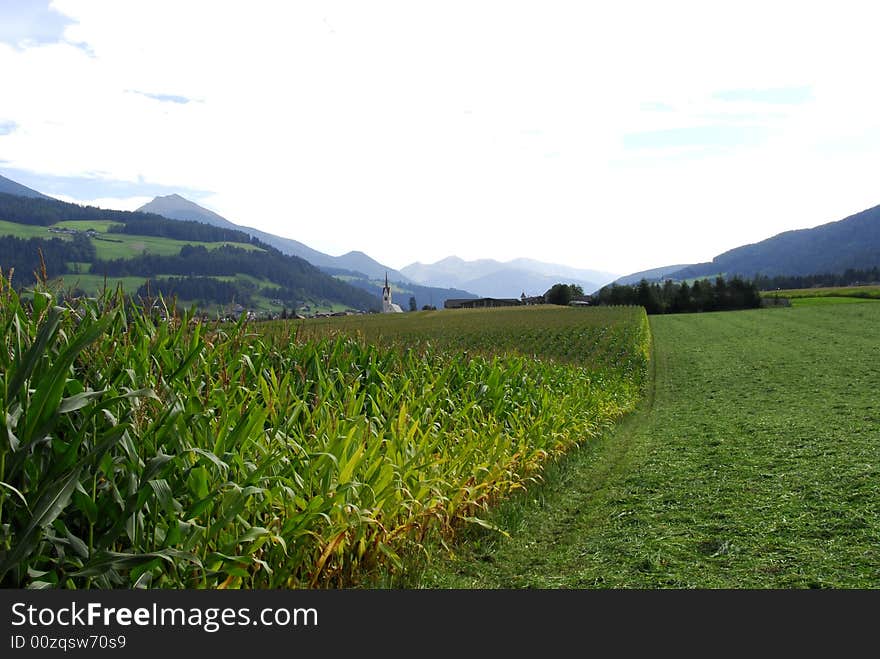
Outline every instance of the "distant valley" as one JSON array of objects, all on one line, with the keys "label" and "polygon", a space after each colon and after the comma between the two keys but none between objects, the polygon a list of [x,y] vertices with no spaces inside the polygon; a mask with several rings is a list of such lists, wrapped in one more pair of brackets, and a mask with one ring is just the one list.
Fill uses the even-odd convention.
[{"label": "distant valley", "polygon": [[393,300],[408,310],[410,298],[414,298],[416,308],[420,309],[426,306],[442,307],[447,298],[474,298],[475,294],[459,287],[418,284],[398,271],[376,261],[363,252],[352,251],[340,256],[333,256],[323,253],[295,240],[281,237],[252,228],[238,225],[217,214],[177,194],[155,197],[151,202],[140,207],[138,211],[155,213],[171,219],[202,222],[214,226],[232,229],[243,232],[289,255],[300,257],[325,272],[353,286],[378,296],[387,275],[392,287]]},{"label": "distant valley", "polygon": [[[280,311],[289,305],[329,310],[378,308],[380,291],[387,275],[395,302],[405,309],[442,308],[448,298],[541,296],[556,283],[576,284],[588,295],[612,283],[633,285],[640,281],[685,280],[719,276],[744,278],[812,275],[875,268],[880,261],[880,205],[817,227],[784,232],[760,242],[733,248],[704,263],[671,265],[623,275],[521,258],[505,262],[488,259],[468,261],[454,255],[430,264],[415,262],[397,270],[379,262],[360,250],[332,257],[301,242],[237,224],[177,194],[156,197],[133,213],[66,204],[0,175],[0,268],[17,267],[18,276],[31,276],[35,270],[36,242],[28,249],[22,241],[37,240],[45,255],[52,254],[56,260],[47,267],[57,275],[73,275],[92,286],[110,270],[134,292],[148,277],[159,290],[174,291],[183,299],[248,303],[265,312]],[[201,246],[202,250],[182,258],[181,250],[185,245]],[[197,273],[172,259],[181,258],[204,269]],[[257,251],[267,255],[259,267],[254,256]]]},{"label": "distant valley", "polygon": [[504,262],[488,259],[466,261],[454,255],[432,264],[413,263],[401,269],[402,273],[414,281],[430,286],[454,286],[468,290],[482,297],[507,298],[518,298],[524,293],[529,297],[543,294],[556,283],[576,284],[581,286],[585,293],[590,293],[616,278],[615,274],[591,270],[585,270],[523,258]]}]

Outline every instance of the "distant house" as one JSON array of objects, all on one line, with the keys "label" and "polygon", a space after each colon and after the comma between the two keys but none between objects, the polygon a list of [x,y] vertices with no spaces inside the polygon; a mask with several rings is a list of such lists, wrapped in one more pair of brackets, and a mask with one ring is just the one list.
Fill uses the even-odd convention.
[{"label": "distant house", "polygon": [[530,305],[545,304],[546,301],[543,295],[537,296],[526,296],[525,292],[523,292],[520,299],[522,305]]},{"label": "distant house", "polygon": [[519,299],[513,298],[489,298],[461,299],[449,298],[444,303],[444,308],[449,309],[509,307],[510,306],[519,306],[523,303]]}]

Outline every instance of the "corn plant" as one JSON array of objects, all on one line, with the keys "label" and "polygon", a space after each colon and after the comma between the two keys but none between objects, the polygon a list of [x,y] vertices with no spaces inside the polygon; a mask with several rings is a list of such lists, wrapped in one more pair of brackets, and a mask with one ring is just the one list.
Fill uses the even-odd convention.
[{"label": "corn plant", "polygon": [[389,329],[341,324],[318,331],[306,325],[206,325],[160,301],[161,317],[117,293],[60,305],[50,291],[39,288],[26,300],[4,283],[0,289],[2,322],[0,448],[0,583],[7,586],[90,588],[135,587],[205,588],[350,586],[379,565],[402,570],[408,553],[419,551],[428,537],[451,539],[462,524],[479,523],[485,507],[538,479],[545,460],[597,435],[635,403],[643,382],[651,340],[643,311],[632,308],[589,313],[559,308],[530,315],[454,316],[449,326],[427,323],[423,315]]}]

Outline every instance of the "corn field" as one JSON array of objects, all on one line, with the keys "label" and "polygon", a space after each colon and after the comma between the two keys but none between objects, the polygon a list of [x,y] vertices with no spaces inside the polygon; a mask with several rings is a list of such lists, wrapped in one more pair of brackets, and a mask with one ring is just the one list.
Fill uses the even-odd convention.
[{"label": "corn field", "polygon": [[364,319],[374,325],[290,323],[267,325],[197,323],[190,312],[161,321],[126,301],[121,292],[61,304],[49,289],[20,296],[0,276],[0,387],[0,586],[44,588],[302,588],[355,586],[372,570],[400,570],[429,537],[449,541],[464,524],[483,524],[479,514],[494,502],[540,478],[542,463],[597,435],[635,404],[643,385],[651,338],[642,308],[551,309],[424,316]]}]

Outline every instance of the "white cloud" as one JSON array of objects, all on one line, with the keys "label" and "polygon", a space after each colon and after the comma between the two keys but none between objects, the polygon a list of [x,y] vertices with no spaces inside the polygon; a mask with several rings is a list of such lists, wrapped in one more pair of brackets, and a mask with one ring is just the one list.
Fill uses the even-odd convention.
[{"label": "white cloud", "polygon": [[136,210],[153,199],[147,196],[122,197],[105,197],[85,199],[64,194],[52,194],[53,197],[65,202],[101,208],[132,211]]},{"label": "white cloud", "polygon": [[[0,119],[17,127],[0,138],[3,166],[59,176],[89,176],[214,192],[202,202],[233,221],[287,236],[333,254],[357,248],[394,267],[450,255],[505,259],[522,256],[620,272],[710,258],[721,251],[786,230],[834,220],[880,202],[871,172],[878,171],[878,151],[841,149],[829,158],[827,145],[853,141],[880,128],[880,92],[874,82],[874,33],[878,11],[868,2],[665,2],[582,3],[578,2],[375,2],[277,3],[56,0],[52,6],[72,19],[63,43],[20,49],[0,45]],[[708,125],[721,121],[765,127],[769,135],[761,144],[710,151],[671,148],[637,154],[624,148],[625,134]],[[718,100],[718,91],[806,88],[813,94],[808,102],[783,106]],[[166,96],[192,99],[188,104],[160,100]]]}]

